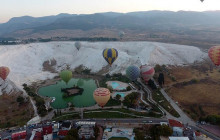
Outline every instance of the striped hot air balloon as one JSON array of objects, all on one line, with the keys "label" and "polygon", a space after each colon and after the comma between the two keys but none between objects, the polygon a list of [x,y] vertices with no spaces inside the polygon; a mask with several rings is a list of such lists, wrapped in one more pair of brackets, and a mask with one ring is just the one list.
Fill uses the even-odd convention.
[{"label": "striped hot air balloon", "polygon": [[109,63],[110,67],[117,58],[118,56],[118,51],[116,49],[112,48],[106,48],[108,49],[104,49],[103,51],[103,55],[104,59]]},{"label": "striped hot air balloon", "polygon": [[98,88],[94,91],[93,96],[98,105],[102,107],[103,108],[106,103],[107,103],[110,98],[110,91],[106,88]]},{"label": "striped hot air balloon", "polygon": [[148,81],[152,78],[155,73],[155,71],[153,67],[146,65],[142,65],[140,68],[141,72],[141,75],[145,82],[148,83]]},{"label": "striped hot air balloon", "polygon": [[126,70],[126,75],[131,81],[135,81],[139,76],[140,75],[140,71],[139,67],[135,66],[129,66]]},{"label": "striped hot air balloon", "polygon": [[209,49],[208,54],[213,63],[217,66],[219,66],[220,64],[220,46],[215,46],[213,47],[212,47]]},{"label": "striped hot air balloon", "polygon": [[0,77],[4,80],[5,80],[10,72],[10,69],[8,67],[2,66],[4,67],[0,67]]}]

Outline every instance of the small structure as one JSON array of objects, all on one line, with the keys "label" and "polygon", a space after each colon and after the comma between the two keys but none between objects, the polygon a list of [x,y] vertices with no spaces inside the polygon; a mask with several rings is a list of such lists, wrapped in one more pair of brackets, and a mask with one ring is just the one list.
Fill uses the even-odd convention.
[{"label": "small structure", "polygon": [[189,138],[187,137],[169,137],[169,140],[189,140]]},{"label": "small structure", "polygon": [[178,121],[169,119],[168,122],[169,120],[169,124],[171,128],[172,126],[173,132],[172,136],[183,136],[183,129],[184,127],[182,123]]},{"label": "small structure", "polygon": [[133,129],[131,128],[112,128],[108,127],[110,128],[106,128],[104,131],[103,139],[105,140],[106,138],[106,140],[111,138],[114,137],[121,137],[128,138],[130,140],[134,139],[135,135],[133,132]]},{"label": "small structure", "polygon": [[61,125],[61,130],[68,130],[69,131],[72,127],[72,123],[69,121],[64,121]]},{"label": "small structure", "polygon": [[67,135],[69,130],[60,130],[58,133],[58,137],[62,139]]},{"label": "small structure", "polygon": [[53,127],[53,133],[57,133],[59,130],[59,123],[54,123],[52,127]]},{"label": "small structure", "polygon": [[44,126],[43,129],[43,136],[44,140],[52,140],[53,138],[52,130],[53,131],[52,129],[52,125],[48,125],[50,126]]},{"label": "small structure", "polygon": [[76,122],[76,126],[81,128],[78,130],[79,139],[80,138],[81,140],[82,138],[89,139],[92,137],[94,137],[94,129],[96,122],[90,122],[82,121],[78,121],[80,122]]},{"label": "small structure", "polygon": [[12,139],[13,140],[25,140],[27,135],[26,129],[25,131],[15,132],[17,133],[12,133],[11,137]]}]

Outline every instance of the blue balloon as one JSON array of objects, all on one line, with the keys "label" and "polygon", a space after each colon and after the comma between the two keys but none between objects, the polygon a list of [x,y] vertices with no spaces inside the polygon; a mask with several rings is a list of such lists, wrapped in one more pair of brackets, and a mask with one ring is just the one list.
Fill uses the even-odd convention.
[{"label": "blue balloon", "polygon": [[135,66],[131,65],[133,66],[129,66],[126,70],[126,75],[131,81],[135,81],[139,76],[140,75],[140,71],[139,67]]}]

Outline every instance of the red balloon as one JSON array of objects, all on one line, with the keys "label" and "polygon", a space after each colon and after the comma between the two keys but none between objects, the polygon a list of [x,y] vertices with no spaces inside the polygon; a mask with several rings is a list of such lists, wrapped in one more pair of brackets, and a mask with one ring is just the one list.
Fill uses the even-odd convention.
[{"label": "red balloon", "polygon": [[10,71],[8,67],[0,67],[0,76],[4,81],[6,79]]},{"label": "red balloon", "polygon": [[146,65],[142,65],[140,68],[141,72],[141,75],[145,82],[148,83],[148,81],[152,78],[155,73],[155,71],[153,67]]},{"label": "red balloon", "polygon": [[220,46],[215,46],[213,47],[212,47],[209,49],[208,54],[213,63],[217,66],[219,66],[220,64]]}]

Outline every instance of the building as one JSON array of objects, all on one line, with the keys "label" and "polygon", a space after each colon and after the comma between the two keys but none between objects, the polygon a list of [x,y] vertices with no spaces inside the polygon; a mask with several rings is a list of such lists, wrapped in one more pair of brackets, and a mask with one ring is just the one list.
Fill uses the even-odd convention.
[{"label": "building", "polygon": [[126,138],[130,140],[134,139],[135,135],[133,132],[133,128],[117,128],[107,127],[104,131],[103,137],[102,140],[107,140],[113,137],[122,137]]},{"label": "building", "polygon": [[27,135],[26,129],[25,131],[15,132],[17,133],[12,133],[11,138],[13,140],[25,140]]},{"label": "building", "polygon": [[59,123],[54,123],[52,127],[53,127],[53,133],[57,133],[59,130]]},{"label": "building", "polygon": [[169,140],[189,140],[189,138],[187,137],[169,137]]},{"label": "building", "polygon": [[43,139],[46,140],[52,140],[53,138],[52,130],[53,132],[52,127],[52,125],[48,125],[50,126],[44,126],[43,129]]},{"label": "building", "polygon": [[174,120],[169,119],[168,122],[169,122],[169,126],[172,128],[173,132],[172,136],[178,136],[182,137],[183,135],[184,126],[181,122]]},{"label": "building", "polygon": [[70,130],[72,127],[72,123],[69,121],[64,121],[61,125],[61,130]]},{"label": "building", "polygon": [[92,137],[94,137],[94,129],[96,122],[90,122],[78,121],[80,122],[76,122],[76,126],[81,128],[78,130],[78,134],[80,139],[82,138],[89,139]]},{"label": "building", "polygon": [[172,127],[173,132],[172,136],[182,137],[183,135],[183,128],[181,127]]},{"label": "building", "polygon": [[58,137],[61,139],[65,137],[68,133],[69,130],[60,130],[58,133]]}]

